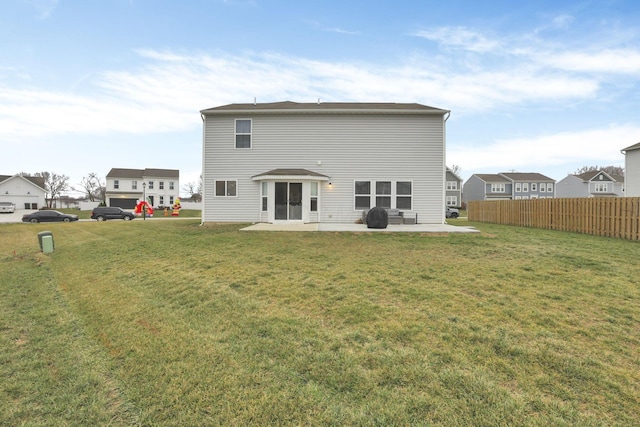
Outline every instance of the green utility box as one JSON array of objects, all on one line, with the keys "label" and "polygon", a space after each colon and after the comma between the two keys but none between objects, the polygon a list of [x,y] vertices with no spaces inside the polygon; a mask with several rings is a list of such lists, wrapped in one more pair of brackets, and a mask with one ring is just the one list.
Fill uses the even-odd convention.
[{"label": "green utility box", "polygon": [[40,250],[45,253],[52,253],[55,247],[52,233],[49,231],[41,231],[38,235]]}]

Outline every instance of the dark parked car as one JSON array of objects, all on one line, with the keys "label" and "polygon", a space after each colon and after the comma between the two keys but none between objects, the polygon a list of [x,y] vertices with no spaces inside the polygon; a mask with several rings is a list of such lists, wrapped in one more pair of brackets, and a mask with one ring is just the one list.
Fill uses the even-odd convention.
[{"label": "dark parked car", "polygon": [[65,222],[78,221],[78,216],[71,214],[67,214],[54,210],[40,210],[27,214],[23,215],[22,220],[24,222],[38,223],[39,222]]},{"label": "dark parked car", "polygon": [[132,212],[126,211],[121,208],[117,207],[97,207],[93,209],[91,215],[91,219],[95,219],[99,221],[105,221],[109,219],[121,219],[126,221],[131,220],[135,218],[135,216]]},{"label": "dark parked car", "polygon": [[459,217],[459,210],[455,208],[447,207],[446,210],[446,215],[445,213],[446,218],[452,218],[454,219]]}]

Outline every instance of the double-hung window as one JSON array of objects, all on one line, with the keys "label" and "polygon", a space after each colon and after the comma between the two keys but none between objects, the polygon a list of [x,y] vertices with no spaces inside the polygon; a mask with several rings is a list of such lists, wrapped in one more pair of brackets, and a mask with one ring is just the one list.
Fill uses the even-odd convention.
[{"label": "double-hung window", "polygon": [[151,189],[149,190],[154,189],[154,181],[149,181],[148,184],[148,188]]},{"label": "double-hung window", "polygon": [[160,190],[164,190],[164,183],[163,181],[159,181],[159,188]]},{"label": "double-hung window", "polygon": [[268,209],[268,183],[263,181],[261,184],[261,210],[265,213]]},{"label": "double-hung window", "polygon": [[235,124],[235,148],[251,148],[252,130],[252,119],[236,119]]},{"label": "double-hung window", "polygon": [[370,209],[371,207],[370,199],[371,193],[371,181],[355,181],[355,209],[358,210]]},{"label": "double-hung window", "polygon": [[396,208],[404,210],[412,210],[412,182],[408,181],[396,181]]},{"label": "double-hung window", "polygon": [[313,212],[317,212],[318,210],[318,182],[311,182],[310,185],[310,211]]},{"label": "double-hung window", "polygon": [[608,184],[606,183],[595,183],[595,192],[597,192],[604,193],[608,191]]},{"label": "double-hung window", "polygon": [[355,181],[354,193],[355,201],[355,210],[365,210],[374,207],[379,207],[388,209],[392,208],[406,210],[412,210],[413,201],[412,190],[412,181],[384,181]]},{"label": "double-hung window", "polygon": [[114,189],[119,189],[119,180],[114,180]]},{"label": "double-hung window", "polygon": [[458,185],[457,181],[447,181],[446,184],[446,189],[449,190],[456,190],[458,189]]},{"label": "double-hung window", "polygon": [[133,180],[132,183],[132,190],[137,190],[137,180]]},{"label": "double-hung window", "polygon": [[515,185],[515,192],[521,192],[522,190],[522,184],[520,182],[516,182]]},{"label": "double-hung window", "polygon": [[491,192],[494,193],[504,193],[505,191],[505,183],[492,183],[491,186]]},{"label": "double-hung window", "polygon": [[215,180],[215,197],[237,197],[237,181],[233,180]]},{"label": "double-hung window", "polygon": [[376,190],[376,206],[384,208],[391,208],[391,190],[392,186],[390,181],[377,181],[375,186]]}]

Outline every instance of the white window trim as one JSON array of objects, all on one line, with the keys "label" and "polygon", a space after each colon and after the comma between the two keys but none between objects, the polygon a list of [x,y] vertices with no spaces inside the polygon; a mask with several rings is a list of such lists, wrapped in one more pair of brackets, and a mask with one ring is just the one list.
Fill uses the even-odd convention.
[{"label": "white window trim", "polygon": [[[362,208],[356,208],[356,197],[369,197],[369,209],[376,206],[375,201],[378,196],[391,198],[391,209],[400,209],[403,211],[409,212],[413,211],[414,193],[414,181],[411,179],[354,179],[352,186],[353,192],[353,208],[355,212],[361,211]],[[376,194],[376,182],[391,182],[391,194]],[[355,194],[355,188],[356,182],[370,182],[370,192],[368,195],[364,194]],[[404,195],[402,194],[397,194],[397,182],[407,182],[411,183],[411,194]],[[411,208],[409,209],[397,208],[397,197],[411,197]]]},{"label": "white window trim", "polygon": [[529,184],[527,183],[522,183],[522,191],[525,192],[529,192]]},{"label": "white window trim", "polygon": [[520,182],[516,182],[515,185],[515,192],[521,192],[522,190],[522,184]]},{"label": "white window trim", "polygon": [[[253,148],[253,122],[251,118],[236,118],[234,121],[234,134],[233,143],[234,149],[245,150],[249,149],[249,150]],[[248,133],[238,133],[237,130],[237,122],[239,121],[249,121],[250,123],[251,131]],[[249,135],[250,139],[249,147],[238,147],[237,145],[236,136],[239,135]]]},{"label": "white window trim", "polygon": [[456,181],[447,181],[446,183],[446,187],[447,191],[457,191],[458,189],[458,182]]},{"label": "white window trim", "polygon": [[506,187],[505,183],[492,183],[491,186],[491,193],[505,193],[506,191]]},{"label": "white window trim", "polygon": [[[237,198],[239,193],[238,183],[238,179],[229,179],[215,178],[214,181],[213,195],[214,197],[223,198]],[[228,189],[228,182],[235,182],[236,184],[236,192],[235,196],[231,196],[227,195]],[[226,182],[225,183],[225,195],[218,195],[217,192],[217,183],[222,181]]]}]

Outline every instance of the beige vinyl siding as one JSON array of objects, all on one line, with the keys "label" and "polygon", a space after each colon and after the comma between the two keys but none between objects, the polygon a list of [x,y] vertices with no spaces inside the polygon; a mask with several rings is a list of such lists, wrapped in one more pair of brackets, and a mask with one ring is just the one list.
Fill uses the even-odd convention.
[{"label": "beige vinyl siding", "polygon": [[[319,221],[324,222],[353,222],[362,215],[354,209],[354,181],[363,180],[413,181],[413,213],[418,212],[420,222],[442,223],[444,200],[444,132],[442,115],[412,114],[321,114],[317,115],[295,114],[242,115],[252,119],[252,149],[236,149],[234,141],[234,123],[238,115],[206,115],[204,152],[205,178],[205,221],[260,221],[260,184],[251,180],[252,176],[277,168],[301,168],[320,173],[331,177],[332,186],[327,182],[320,183]],[[216,198],[213,194],[214,179],[238,179],[238,198]]]}]

